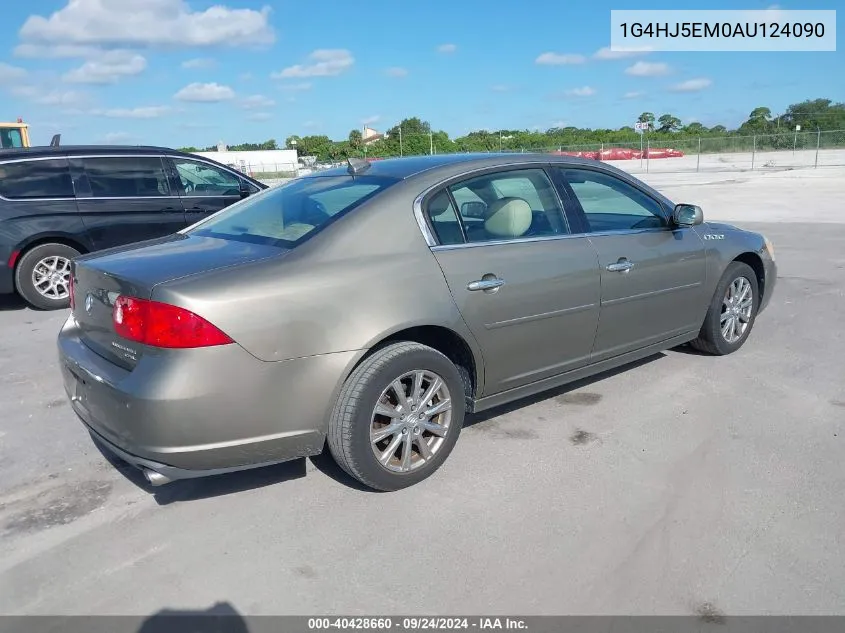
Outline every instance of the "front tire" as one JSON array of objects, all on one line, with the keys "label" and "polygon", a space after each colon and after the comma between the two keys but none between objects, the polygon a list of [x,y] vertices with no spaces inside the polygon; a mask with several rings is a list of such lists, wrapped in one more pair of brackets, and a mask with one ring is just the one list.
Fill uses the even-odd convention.
[{"label": "front tire", "polygon": [[70,301],[69,289],[70,285],[70,261],[81,253],[68,245],[57,243],[48,243],[36,246],[25,253],[18,263],[15,273],[15,283],[18,294],[32,307],[42,310],[57,310],[69,307]]},{"label": "front tire", "polygon": [[465,416],[465,395],[463,382],[458,369],[447,357],[432,348],[414,342],[398,342],[380,349],[364,360],[352,373],[344,384],[330,419],[327,441],[330,451],[339,466],[350,475],[370,488],[382,491],[394,491],[416,484],[432,475],[447,458],[458,439]]},{"label": "front tire", "polygon": [[701,351],[715,355],[726,355],[737,351],[746,341],[753,327],[759,306],[759,291],[756,273],[750,266],[742,262],[734,261],[727,268],[715,291],[703,325],[697,338],[691,342],[692,346]]}]

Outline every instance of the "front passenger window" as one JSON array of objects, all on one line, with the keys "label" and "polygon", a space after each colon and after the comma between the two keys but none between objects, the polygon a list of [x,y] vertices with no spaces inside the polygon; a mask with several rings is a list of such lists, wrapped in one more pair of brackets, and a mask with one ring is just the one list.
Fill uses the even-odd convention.
[{"label": "front passenger window", "polygon": [[599,172],[583,169],[563,169],[563,175],[584,211],[590,232],[597,232],[654,228],[663,228],[668,226],[662,207],[659,203],[635,187],[618,178]]},{"label": "front passenger window", "polygon": [[203,162],[175,157],[172,160],[177,170],[185,196],[190,197],[223,196],[240,196],[240,180],[236,175]]}]

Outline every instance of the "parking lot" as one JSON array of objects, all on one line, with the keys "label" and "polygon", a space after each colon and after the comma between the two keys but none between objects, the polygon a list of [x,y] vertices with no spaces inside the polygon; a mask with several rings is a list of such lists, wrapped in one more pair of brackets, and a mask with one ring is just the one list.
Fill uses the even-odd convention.
[{"label": "parking lot", "polygon": [[641,176],[676,201],[701,204],[706,219],[728,221],[765,233],[774,243],[780,273],[774,297],[742,350],[721,359],[682,349],[667,351],[638,364],[470,418],[452,455],[436,475],[405,491],[380,495],[359,488],[325,457],[243,473],[150,489],[137,471],[110,464],[96,449],[67,404],[56,363],[55,336],[67,313],[35,312],[10,299],[0,300],[0,611],[6,614],[151,614],[164,609],[203,609],[225,601],[244,614],[457,614],[841,614],[845,603],[845,520],[843,451],[845,447],[845,317],[845,168],[780,172],[656,173]]}]

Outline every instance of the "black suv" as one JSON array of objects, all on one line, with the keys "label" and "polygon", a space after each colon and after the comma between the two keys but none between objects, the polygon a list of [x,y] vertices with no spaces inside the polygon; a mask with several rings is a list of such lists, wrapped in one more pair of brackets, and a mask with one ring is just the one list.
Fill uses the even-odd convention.
[{"label": "black suv", "polygon": [[80,254],[164,236],[178,231],[267,186],[237,171],[209,159],[161,147],[67,146],[0,150],[0,294],[17,292],[31,306],[42,309],[57,309],[69,306],[69,264],[71,259]]}]

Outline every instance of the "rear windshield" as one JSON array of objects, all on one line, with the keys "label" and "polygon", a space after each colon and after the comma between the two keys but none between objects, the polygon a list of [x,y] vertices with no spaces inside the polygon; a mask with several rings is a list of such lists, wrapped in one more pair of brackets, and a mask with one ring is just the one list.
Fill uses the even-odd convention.
[{"label": "rear windshield", "polygon": [[237,240],[288,247],[292,247],[334,219],[358,206],[396,182],[392,179],[370,176],[333,176],[298,179],[251,196],[231,206],[207,221],[203,222],[188,230],[188,234]]}]

